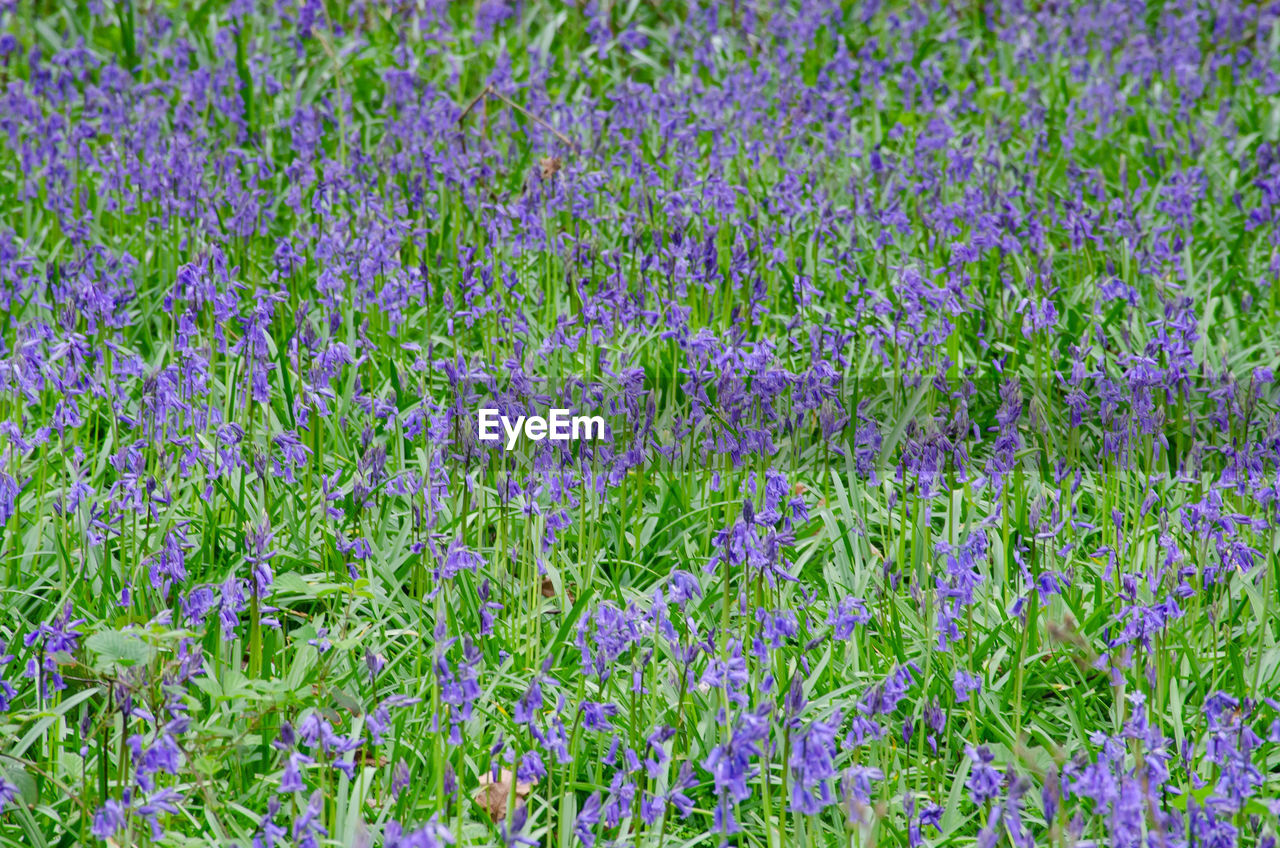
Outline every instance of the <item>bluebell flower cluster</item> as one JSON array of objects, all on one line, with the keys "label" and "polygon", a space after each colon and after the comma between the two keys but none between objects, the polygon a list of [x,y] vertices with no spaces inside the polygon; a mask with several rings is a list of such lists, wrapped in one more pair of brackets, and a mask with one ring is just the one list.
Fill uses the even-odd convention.
[{"label": "bluebell flower cluster", "polygon": [[[1280,6],[1244,0],[650,3],[420,0],[0,3],[0,711],[0,843],[277,846],[878,845],[1274,846],[1280,835],[1280,340]],[[518,418],[560,409],[605,419],[604,439],[480,439],[480,409]]]}]

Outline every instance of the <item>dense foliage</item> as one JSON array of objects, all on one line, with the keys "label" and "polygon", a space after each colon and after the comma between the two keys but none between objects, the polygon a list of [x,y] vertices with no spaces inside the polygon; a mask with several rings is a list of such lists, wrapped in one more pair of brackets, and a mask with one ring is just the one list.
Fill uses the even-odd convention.
[{"label": "dense foliage", "polygon": [[[1280,123],[1280,5],[1247,0],[727,3],[384,0],[0,0],[0,845],[689,845],[1274,846],[1280,813]],[[513,416],[560,407],[607,418],[604,441],[525,441],[512,452],[476,436],[482,406]]]}]

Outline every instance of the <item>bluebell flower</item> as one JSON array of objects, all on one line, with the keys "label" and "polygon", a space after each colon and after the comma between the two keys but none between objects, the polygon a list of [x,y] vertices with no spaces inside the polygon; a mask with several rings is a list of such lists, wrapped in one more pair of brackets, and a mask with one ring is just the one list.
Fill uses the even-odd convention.
[{"label": "bluebell flower", "polygon": [[11,782],[2,774],[0,774],[0,813],[4,812],[6,808],[17,804],[18,794],[19,791],[17,785]]},{"label": "bluebell flower", "polygon": [[872,783],[884,779],[884,774],[879,768],[859,765],[854,765],[846,768],[842,774],[841,785],[842,796],[847,806],[853,808],[853,801],[864,806],[870,803],[873,790]]},{"label": "bluebell flower", "polygon": [[328,835],[328,831],[320,824],[320,818],[323,807],[324,798],[321,790],[317,789],[311,795],[304,810],[299,814],[292,824],[291,833],[293,839],[299,848],[319,848],[319,837]]},{"label": "bluebell flower", "polygon": [[768,712],[755,713],[743,712],[735,724],[727,743],[714,747],[703,761],[702,767],[712,775],[718,799],[713,815],[713,830],[726,835],[740,831],[740,826],[733,813],[732,804],[744,801],[751,796],[750,782],[760,771],[751,761],[763,753],[762,744],[767,740],[769,731]]},{"label": "bluebell flower", "polygon": [[390,788],[393,798],[398,799],[402,791],[410,785],[410,776],[407,764],[403,758],[399,758],[393,768]]},{"label": "bluebell flower", "polygon": [[123,830],[125,826],[127,811],[125,805],[114,799],[107,799],[95,814],[91,829],[91,833],[97,838],[104,841]]},{"label": "bluebell flower", "polygon": [[455,838],[445,825],[438,821],[437,816],[433,814],[429,821],[418,829],[407,831],[399,822],[393,821],[389,822],[383,832],[383,848],[442,848],[455,842]]},{"label": "bluebell flower", "polygon": [[601,796],[599,791],[594,791],[585,801],[575,821],[573,832],[584,848],[593,848],[595,841],[594,827],[600,822]]},{"label": "bluebell flower", "polygon": [[703,597],[702,589],[695,576],[678,568],[671,572],[669,579],[669,587],[670,601],[682,607],[690,600]]},{"label": "bluebell flower", "polygon": [[320,627],[317,631],[317,636],[307,640],[308,645],[316,648],[318,653],[322,655],[327,652],[332,648],[332,643],[328,638],[328,627]]},{"label": "bluebell flower", "polygon": [[509,822],[504,819],[499,826],[500,835],[506,848],[513,848],[520,845],[535,846],[539,844],[538,840],[522,832],[527,821],[528,813],[527,806],[518,804]]},{"label": "bluebell flower", "polygon": [[297,793],[305,791],[306,787],[302,779],[302,765],[314,763],[314,759],[294,750],[287,758],[284,771],[277,789],[278,793]]},{"label": "bluebell flower", "polygon": [[85,621],[84,617],[72,620],[73,609],[71,604],[67,603],[60,614],[51,623],[43,624],[23,638],[25,647],[31,647],[39,643],[40,660],[33,656],[29,659],[23,676],[30,679],[37,679],[41,698],[49,698],[51,693],[65,689],[66,685],[59,671],[58,654],[75,653],[81,633],[74,628]]},{"label": "bluebell flower", "polygon": [[[8,712],[17,693],[12,684],[0,677],[0,713]],[[6,643],[0,639],[0,674],[3,674],[4,667],[14,661],[15,657],[6,652]]]},{"label": "bluebell flower", "polygon": [[892,713],[907,695],[909,687],[914,683],[913,670],[919,673],[911,662],[906,665],[897,667],[883,680],[867,689],[857,703],[858,710],[868,716]]},{"label": "bluebell flower", "polygon": [[280,808],[280,800],[273,796],[268,801],[268,809],[259,822],[258,830],[253,839],[253,848],[274,848],[278,843],[282,843],[287,833],[287,829],[275,821],[275,817],[278,813]]},{"label": "bluebell flower", "polygon": [[513,720],[519,724],[525,724],[533,721],[537,716],[543,705],[543,699],[541,686],[539,681],[536,677],[530,684],[523,695],[517,700],[513,714]]},{"label": "bluebell flower", "polygon": [[1000,773],[991,766],[994,756],[985,745],[975,748],[971,745],[967,745],[965,751],[972,764],[965,786],[969,789],[971,798],[975,804],[980,804],[998,795],[1002,781]]},{"label": "bluebell flower", "polygon": [[602,732],[612,730],[610,719],[618,714],[619,709],[615,703],[601,703],[585,700],[579,705],[583,718],[583,725],[585,729]]},{"label": "bluebell flower", "polygon": [[250,525],[245,533],[246,563],[250,566],[253,579],[252,585],[255,596],[263,598],[275,579],[269,561],[278,554],[271,546],[275,534],[265,513],[258,521]]},{"label": "bluebell flower", "polygon": [[981,691],[982,685],[982,677],[969,673],[966,669],[958,668],[955,673],[953,680],[953,688],[957,703],[966,703],[973,693]]},{"label": "bluebell flower", "polygon": [[829,781],[836,776],[834,761],[837,754],[836,736],[842,715],[838,712],[828,721],[815,720],[792,734],[789,764],[792,774],[790,802],[792,809],[808,815],[815,815],[834,802]]},{"label": "bluebell flower", "polygon": [[850,596],[845,596],[830,610],[827,622],[833,629],[833,635],[836,639],[847,640],[851,637],[856,626],[870,621],[871,616],[862,599]]}]

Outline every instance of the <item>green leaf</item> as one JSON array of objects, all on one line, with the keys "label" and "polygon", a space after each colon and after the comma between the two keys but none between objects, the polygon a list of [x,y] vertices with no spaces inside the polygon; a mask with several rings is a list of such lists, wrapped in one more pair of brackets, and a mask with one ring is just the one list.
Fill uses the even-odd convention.
[{"label": "green leaf", "polygon": [[94,667],[103,671],[118,667],[130,667],[147,663],[154,657],[155,649],[135,634],[116,630],[106,630],[92,634],[86,641],[86,646],[97,655]]},{"label": "green leaf", "polygon": [[3,768],[4,778],[12,785],[17,787],[22,802],[28,805],[33,805],[39,802],[39,797],[36,784],[32,777],[25,769],[15,766],[7,766]]}]

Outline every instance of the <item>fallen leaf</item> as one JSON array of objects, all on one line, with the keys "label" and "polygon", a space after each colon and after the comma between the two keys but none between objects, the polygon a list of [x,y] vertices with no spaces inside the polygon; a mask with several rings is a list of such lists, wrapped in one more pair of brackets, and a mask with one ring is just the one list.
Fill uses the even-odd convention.
[{"label": "fallen leaf", "polygon": [[541,179],[547,180],[555,176],[560,170],[563,164],[562,159],[556,156],[548,156],[539,158],[539,169]]},{"label": "fallen leaf", "polygon": [[[549,577],[544,577],[541,583],[541,595],[546,598],[551,598],[556,596],[555,586]],[[565,594],[570,604],[575,603],[575,594],[566,587]]]},{"label": "fallen leaf", "polygon": [[[507,814],[509,796],[515,776],[507,769],[501,769],[498,780],[494,781],[491,770],[484,772],[479,779],[480,787],[474,797],[475,803],[482,807],[495,823],[503,820]],[[531,792],[533,784],[525,782],[515,783],[516,807],[523,805]]]}]

